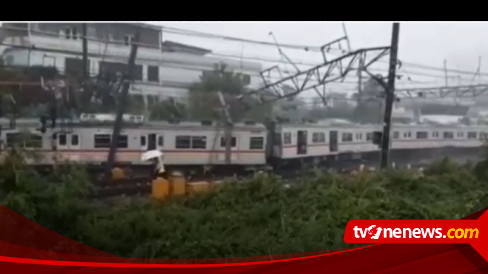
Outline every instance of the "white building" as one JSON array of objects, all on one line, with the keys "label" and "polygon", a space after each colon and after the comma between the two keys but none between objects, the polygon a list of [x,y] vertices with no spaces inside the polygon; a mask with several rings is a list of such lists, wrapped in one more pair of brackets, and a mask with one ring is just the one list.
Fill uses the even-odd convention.
[{"label": "white building", "polygon": [[[215,64],[225,64],[228,70],[241,74],[249,88],[261,87],[261,79],[258,75],[262,68],[260,63],[211,57],[208,50],[167,41],[162,42],[163,34],[160,27],[147,24],[131,23],[87,23],[89,74],[95,77],[100,71],[113,72],[126,69],[132,41],[137,30],[140,34],[136,63],[135,81],[130,90],[130,94],[137,94],[157,96],[162,99],[169,97],[184,98],[187,94],[188,88],[191,84],[199,81],[203,73],[214,71]],[[33,66],[37,65],[54,66],[63,74],[80,74],[82,70],[82,43],[81,36],[82,24],[70,23],[3,23],[0,34],[0,42],[8,47],[3,52],[3,60],[7,65],[18,66]]]}]

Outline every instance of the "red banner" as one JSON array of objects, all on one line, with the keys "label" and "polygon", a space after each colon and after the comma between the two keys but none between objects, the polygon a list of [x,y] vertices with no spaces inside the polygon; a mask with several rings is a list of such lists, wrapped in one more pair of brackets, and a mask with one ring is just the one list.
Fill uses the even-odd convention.
[{"label": "red banner", "polygon": [[[481,212],[464,220],[420,221],[363,220],[351,221],[346,228],[345,241],[351,243],[384,243],[339,250],[295,254],[273,255],[262,257],[199,259],[184,260],[172,259],[131,259],[114,256],[69,239],[37,224],[0,205],[0,268],[5,273],[63,273],[67,272],[84,273],[154,273],[158,272],[173,273],[235,273],[254,272],[279,273],[288,272],[315,273],[319,271],[350,272],[399,272],[410,273],[415,271],[458,272],[488,271],[488,262],[477,253],[486,254],[486,220],[487,214],[477,221]],[[374,237],[378,234],[378,239],[370,239]],[[402,244],[408,242],[412,244]]]}]

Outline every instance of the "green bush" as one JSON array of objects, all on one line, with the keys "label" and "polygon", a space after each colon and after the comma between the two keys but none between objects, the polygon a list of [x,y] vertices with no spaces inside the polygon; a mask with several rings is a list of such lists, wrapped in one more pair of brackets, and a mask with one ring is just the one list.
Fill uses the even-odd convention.
[{"label": "green bush", "polygon": [[19,170],[15,165],[5,165],[2,171],[9,175],[1,183],[2,188],[1,199],[3,203],[27,217],[45,226],[86,244],[120,256],[146,258],[199,258],[251,256],[304,252],[347,247],[343,240],[344,230],[348,221],[352,219],[445,219],[460,218],[486,205],[481,199],[487,194],[486,183],[475,176],[472,168],[458,165],[445,160],[431,166],[422,174],[413,171],[399,170],[343,176],[331,173],[316,172],[293,182],[285,182],[273,176],[261,175],[248,182],[230,182],[214,188],[208,193],[187,197],[172,198],[164,202],[154,201],[147,198],[133,199],[124,198],[101,202],[90,202],[85,198],[90,189],[81,168],[69,168],[44,177],[28,169]]}]

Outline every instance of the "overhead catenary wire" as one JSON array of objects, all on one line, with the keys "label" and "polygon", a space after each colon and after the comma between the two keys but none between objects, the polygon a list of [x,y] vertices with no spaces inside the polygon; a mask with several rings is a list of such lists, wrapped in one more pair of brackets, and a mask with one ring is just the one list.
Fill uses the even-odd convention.
[{"label": "overhead catenary wire", "polygon": [[[211,34],[187,30],[178,29],[177,32],[184,33],[188,35],[197,35],[201,37],[212,38],[223,38],[227,40],[241,42],[247,42],[251,43],[258,42],[257,44],[271,46],[276,46],[276,43],[266,42],[248,39],[225,36],[215,34]],[[237,56],[233,56],[227,54],[211,53],[216,56],[227,57],[234,57],[243,60],[253,60],[263,62],[275,62],[280,61],[266,58]],[[287,48],[302,49],[306,48],[311,51],[315,51],[320,48],[306,45],[285,44],[281,43],[279,47]],[[403,62],[404,65],[415,67],[422,69],[441,71],[444,69],[415,63]],[[442,75],[424,73],[417,71],[411,71],[409,74],[432,78],[443,79]],[[123,41],[112,41],[90,37],[86,37],[90,41],[96,41],[104,43],[105,45],[112,44],[123,44]],[[60,37],[60,33],[35,30],[33,33],[39,32],[37,33],[47,34]],[[421,84],[434,83],[432,82],[411,80],[411,76],[410,79],[406,84]],[[472,72],[457,70],[448,70],[461,74],[474,74]],[[175,28],[162,26],[161,28],[164,32],[169,30],[175,32]],[[462,78],[458,75],[453,75],[449,77],[455,78],[461,81],[468,81],[470,80]],[[373,68],[371,71],[386,72],[386,69]],[[298,63],[298,65],[313,66],[314,64],[303,62]],[[2,27],[3,28],[8,28],[20,30],[24,30],[26,29],[11,27]],[[340,84],[352,85],[354,83],[346,81]],[[201,69],[182,68],[186,70],[191,70],[198,71]],[[138,43],[139,46],[147,46],[146,44]],[[255,76],[259,75],[256,73],[250,73],[251,75]],[[83,38],[80,34],[76,36],[80,39]],[[90,75],[97,75],[91,72]],[[357,85],[357,80],[353,82]],[[488,75],[488,74],[480,74],[483,75]]]}]

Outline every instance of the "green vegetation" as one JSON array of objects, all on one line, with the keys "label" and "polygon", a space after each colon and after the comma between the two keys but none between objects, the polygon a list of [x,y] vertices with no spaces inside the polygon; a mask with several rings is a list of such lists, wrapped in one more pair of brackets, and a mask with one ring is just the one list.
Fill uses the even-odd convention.
[{"label": "green vegetation", "polygon": [[460,218],[486,206],[485,196],[488,192],[486,181],[475,175],[476,167],[458,165],[446,160],[437,163],[425,170],[423,175],[412,171],[398,170],[342,176],[335,174],[316,172],[289,184],[273,176],[261,175],[246,183],[231,183],[216,187],[210,192],[192,197],[173,198],[164,202],[152,201],[147,198],[132,199],[124,198],[101,202],[88,201],[89,186],[82,168],[69,166],[48,176],[42,176],[24,166],[21,153],[13,154],[0,170],[0,201],[5,205],[42,225],[74,239],[107,252],[127,257],[162,258],[200,258],[246,256],[292,253],[332,249],[348,246],[343,242],[343,235],[347,222],[352,219],[445,219]]}]

